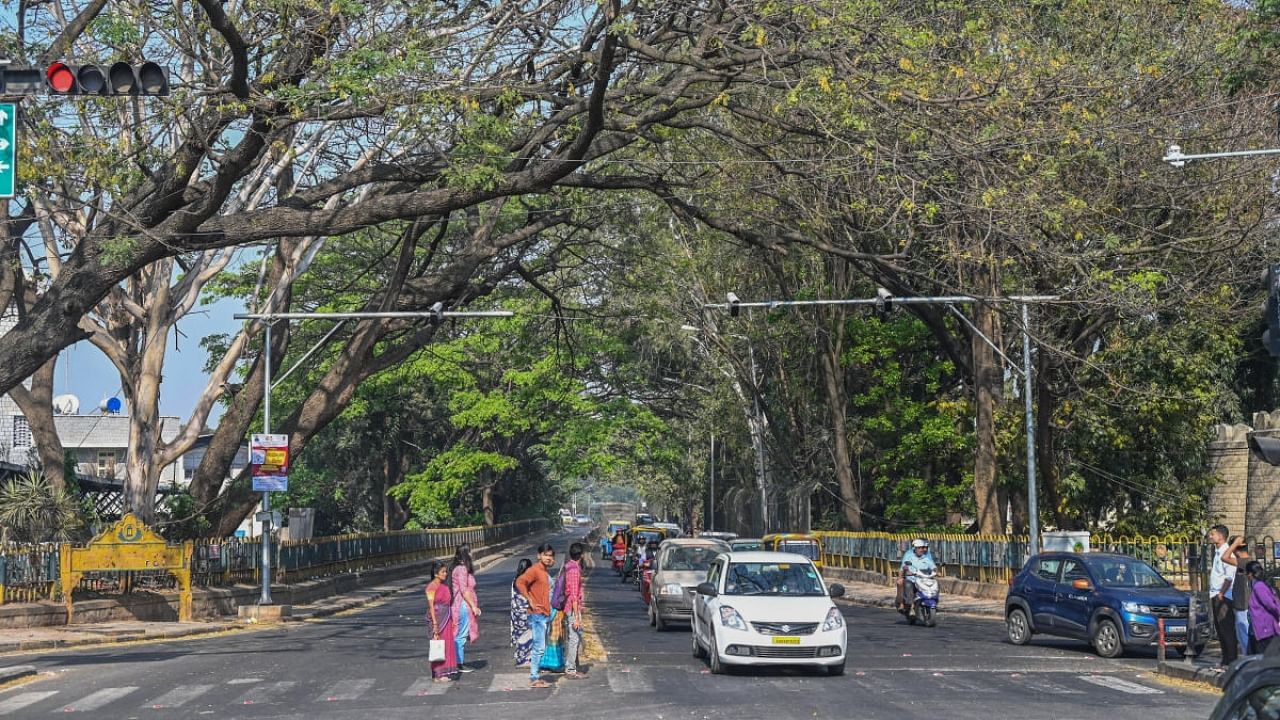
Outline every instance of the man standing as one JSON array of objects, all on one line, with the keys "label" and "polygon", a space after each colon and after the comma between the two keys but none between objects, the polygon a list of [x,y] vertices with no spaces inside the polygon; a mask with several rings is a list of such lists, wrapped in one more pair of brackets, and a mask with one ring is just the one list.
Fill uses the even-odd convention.
[{"label": "man standing", "polygon": [[1209,580],[1209,591],[1211,595],[1211,605],[1215,632],[1220,643],[1222,656],[1221,662],[1223,667],[1228,666],[1236,660],[1238,655],[1238,642],[1235,624],[1235,614],[1230,601],[1230,592],[1235,573],[1223,557],[1234,550],[1227,541],[1228,530],[1226,526],[1220,524],[1212,527],[1208,534],[1208,539],[1215,548]]},{"label": "man standing", "polygon": [[1235,623],[1238,645],[1238,654],[1248,655],[1257,653],[1250,628],[1249,608],[1251,591],[1250,582],[1245,569],[1251,559],[1247,549],[1247,544],[1241,535],[1230,539],[1230,548],[1223,558],[1226,563],[1236,566],[1231,591],[1228,595],[1235,614]]},{"label": "man standing", "polygon": [[565,611],[568,623],[568,632],[565,665],[565,677],[569,679],[586,679],[586,674],[578,672],[577,665],[579,651],[583,643],[583,630],[582,619],[584,596],[582,582],[581,561],[584,550],[583,544],[574,542],[569,548],[569,561],[564,565],[565,581]]},{"label": "man standing", "polygon": [[538,560],[515,581],[516,590],[522,595],[529,604],[529,622],[532,638],[532,645],[530,659],[530,688],[547,688],[551,685],[540,678],[540,667],[546,648],[548,622],[551,611],[551,583],[548,571],[554,564],[555,553],[551,545],[545,543],[538,547]]}]

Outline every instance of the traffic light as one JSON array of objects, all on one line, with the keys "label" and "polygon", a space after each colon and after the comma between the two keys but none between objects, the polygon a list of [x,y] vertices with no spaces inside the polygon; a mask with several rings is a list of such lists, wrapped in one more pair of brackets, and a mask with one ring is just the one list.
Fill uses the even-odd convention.
[{"label": "traffic light", "polygon": [[45,71],[46,85],[49,93],[55,95],[129,95],[168,96],[169,92],[168,72],[156,63],[148,61],[136,65],[121,61],[108,66],[95,64],[72,65],[59,61],[50,64]]},{"label": "traffic light", "polygon": [[1248,436],[1248,445],[1251,451],[1257,454],[1267,463],[1274,466],[1280,466],[1280,438],[1261,435],[1251,433]]},{"label": "traffic light", "polygon": [[1269,265],[1265,273],[1266,288],[1268,293],[1264,309],[1264,317],[1266,325],[1262,338],[1263,345],[1273,357],[1280,357],[1280,263]]}]

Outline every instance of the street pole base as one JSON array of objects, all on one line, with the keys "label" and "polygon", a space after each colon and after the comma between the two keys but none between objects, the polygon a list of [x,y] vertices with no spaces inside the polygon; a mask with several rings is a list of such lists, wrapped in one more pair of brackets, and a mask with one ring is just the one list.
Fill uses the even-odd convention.
[{"label": "street pole base", "polygon": [[238,608],[238,617],[242,620],[258,623],[268,623],[281,622],[292,615],[292,605],[245,605]]}]

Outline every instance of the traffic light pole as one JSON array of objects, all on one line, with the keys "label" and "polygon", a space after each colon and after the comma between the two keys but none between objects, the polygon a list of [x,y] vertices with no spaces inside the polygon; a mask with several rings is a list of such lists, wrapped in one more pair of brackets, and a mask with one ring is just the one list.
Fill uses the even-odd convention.
[{"label": "traffic light pole", "polygon": [[[740,308],[759,308],[802,307],[832,305],[868,305],[887,312],[895,304],[940,304],[950,307],[953,313],[1009,363],[1009,367],[1023,376],[1024,418],[1026,439],[1029,548],[1029,555],[1038,554],[1040,545],[1038,510],[1034,414],[1032,373],[1031,338],[1029,331],[1029,304],[1059,301],[1060,297],[1046,295],[994,297],[981,298],[973,296],[896,297],[881,287],[874,298],[820,300],[740,302],[735,294],[729,293],[729,302],[704,304],[703,308],[727,310],[736,317]],[[1012,303],[1021,304],[1023,355],[1021,368],[1004,354],[1002,350],[953,306],[960,304],[996,303]]]}]

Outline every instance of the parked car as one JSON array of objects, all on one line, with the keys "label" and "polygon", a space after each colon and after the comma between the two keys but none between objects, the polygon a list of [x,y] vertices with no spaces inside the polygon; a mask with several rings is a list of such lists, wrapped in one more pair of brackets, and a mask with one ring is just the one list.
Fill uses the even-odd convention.
[{"label": "parked car", "polygon": [[706,580],[712,562],[717,555],[729,552],[728,544],[720,540],[701,538],[679,538],[665,541],[658,552],[654,566],[642,581],[642,597],[648,607],[650,625],[662,631],[673,621],[690,621],[692,613],[692,600],[696,592],[697,585]]},{"label": "parked car", "polygon": [[1266,657],[1259,655],[1244,656],[1232,665],[1222,684],[1223,694],[1210,716],[1210,720],[1280,720],[1280,657]]},{"label": "parked car", "polygon": [[755,551],[761,551],[763,548],[763,541],[759,538],[738,538],[730,541],[731,550],[736,552]]},{"label": "parked car", "polygon": [[825,588],[820,571],[807,557],[788,553],[762,552],[731,552],[718,556],[712,563],[706,581],[698,585],[693,603],[692,650],[694,657],[708,657],[711,673],[722,674],[732,665],[811,665],[823,667],[831,675],[843,674],[845,667],[847,632],[843,615],[832,599],[845,594],[842,585]]},{"label": "parked car", "polygon": [[[1189,622],[1189,593],[1177,589],[1147,563],[1126,555],[1097,553],[1044,553],[1031,558],[1010,584],[1005,603],[1007,635],[1012,644],[1025,645],[1038,633],[1077,638],[1088,641],[1101,657],[1118,657],[1128,648],[1154,645],[1158,642],[1157,621],[1163,617],[1167,644],[1181,649],[1186,648]],[[1209,632],[1207,609],[1199,608],[1195,619],[1198,655]]]}]

